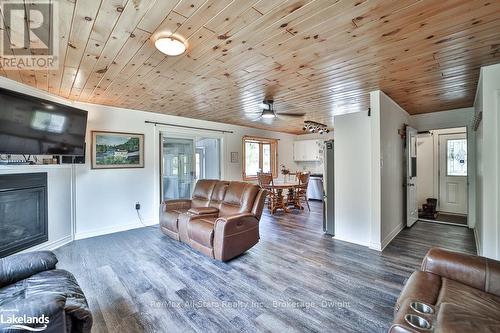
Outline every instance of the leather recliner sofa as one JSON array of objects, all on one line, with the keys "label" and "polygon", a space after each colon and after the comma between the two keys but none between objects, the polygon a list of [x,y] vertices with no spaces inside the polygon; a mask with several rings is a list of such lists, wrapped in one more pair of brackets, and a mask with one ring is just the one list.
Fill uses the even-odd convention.
[{"label": "leather recliner sofa", "polygon": [[[0,331],[8,333],[13,332],[26,332],[30,330],[54,333],[90,333],[93,321],[85,296],[73,275],[68,271],[54,268],[58,261],[54,253],[47,251],[39,251],[9,256],[0,260],[0,313],[3,319],[0,323]],[[22,325],[30,327],[29,329],[18,325]]]},{"label": "leather recliner sofa", "polygon": [[[490,259],[478,256],[457,253],[437,248],[432,248],[427,253],[422,264],[421,271],[414,272],[408,280],[396,303],[394,322],[389,333],[416,332],[452,333],[457,332],[500,332],[500,262]],[[426,329],[419,328],[421,321],[411,315],[425,319],[430,328]],[[429,305],[428,309],[417,308],[415,301]]]},{"label": "leather recliner sofa", "polygon": [[244,182],[203,179],[196,183],[191,200],[168,200],[162,203],[160,209],[160,228],[163,233],[172,238],[184,242],[207,256],[224,261],[229,260],[243,253],[259,242],[259,221],[263,210],[266,191],[257,185]]}]

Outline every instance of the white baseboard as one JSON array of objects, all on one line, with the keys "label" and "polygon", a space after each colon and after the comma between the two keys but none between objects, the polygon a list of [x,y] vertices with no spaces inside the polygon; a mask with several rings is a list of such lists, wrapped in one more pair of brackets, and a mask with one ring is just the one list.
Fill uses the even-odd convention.
[{"label": "white baseboard", "polygon": [[35,251],[49,250],[53,250],[60,247],[73,241],[73,236],[72,238],[71,234],[60,239],[43,243],[25,250],[19,252],[19,253],[23,253]]},{"label": "white baseboard", "polygon": [[112,226],[81,232],[75,232],[75,240],[78,240],[93,237],[114,233],[134,229],[140,228],[145,226],[149,226],[157,224],[153,219],[148,221],[144,221],[144,224],[140,223],[133,223],[124,225]]},{"label": "white baseboard", "polygon": [[477,255],[481,256],[481,246],[479,236],[476,228],[473,228],[473,230],[475,241]]},{"label": "white baseboard", "polygon": [[400,224],[395,228],[386,236],[382,242],[381,247],[381,252],[399,233],[400,231],[404,229],[405,225],[404,224]]},{"label": "white baseboard", "polygon": [[381,243],[371,242],[369,244],[369,248],[373,250],[375,250],[381,252],[382,250],[382,245]]},{"label": "white baseboard", "polygon": [[361,242],[339,236],[333,236],[332,238],[336,240],[344,241],[347,242],[363,246],[368,247],[369,247],[369,243],[367,242]]}]

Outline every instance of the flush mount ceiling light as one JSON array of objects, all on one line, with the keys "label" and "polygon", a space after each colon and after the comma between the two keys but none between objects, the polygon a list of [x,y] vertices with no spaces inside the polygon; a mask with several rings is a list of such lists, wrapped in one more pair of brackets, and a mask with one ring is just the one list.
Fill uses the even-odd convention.
[{"label": "flush mount ceiling light", "polygon": [[171,36],[168,37],[162,37],[158,38],[155,42],[155,47],[161,52],[169,56],[176,56],[180,55],[184,53],[186,49],[186,45],[181,40]]},{"label": "flush mount ceiling light", "polygon": [[269,109],[264,109],[262,112],[261,117],[267,119],[275,118],[276,116],[276,115],[273,110]]}]

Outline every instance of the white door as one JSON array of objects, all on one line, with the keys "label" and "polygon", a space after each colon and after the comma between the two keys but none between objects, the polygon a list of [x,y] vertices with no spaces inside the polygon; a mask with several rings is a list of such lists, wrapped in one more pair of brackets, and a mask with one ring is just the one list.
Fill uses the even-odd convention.
[{"label": "white door", "polygon": [[439,192],[438,211],[467,215],[467,144],[466,133],[460,133],[458,134],[443,134],[439,136]]},{"label": "white door", "polygon": [[405,152],[406,164],[406,208],[407,226],[411,227],[418,219],[417,186],[416,188],[417,180],[417,135],[418,133],[416,129],[407,126],[406,131],[406,148]]}]

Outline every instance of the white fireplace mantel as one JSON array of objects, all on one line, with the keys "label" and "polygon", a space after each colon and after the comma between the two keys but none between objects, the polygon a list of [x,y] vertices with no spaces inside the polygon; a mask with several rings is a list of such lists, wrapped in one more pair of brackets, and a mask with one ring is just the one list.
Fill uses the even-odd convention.
[{"label": "white fireplace mantel", "polygon": [[16,165],[0,166],[0,174],[10,174],[47,172],[48,212],[48,241],[31,248],[25,250],[22,252],[37,250],[42,250],[46,249],[51,250],[70,242],[74,239],[75,221],[74,215],[75,183],[75,175],[74,166],[70,164],[64,164],[60,165]]}]

